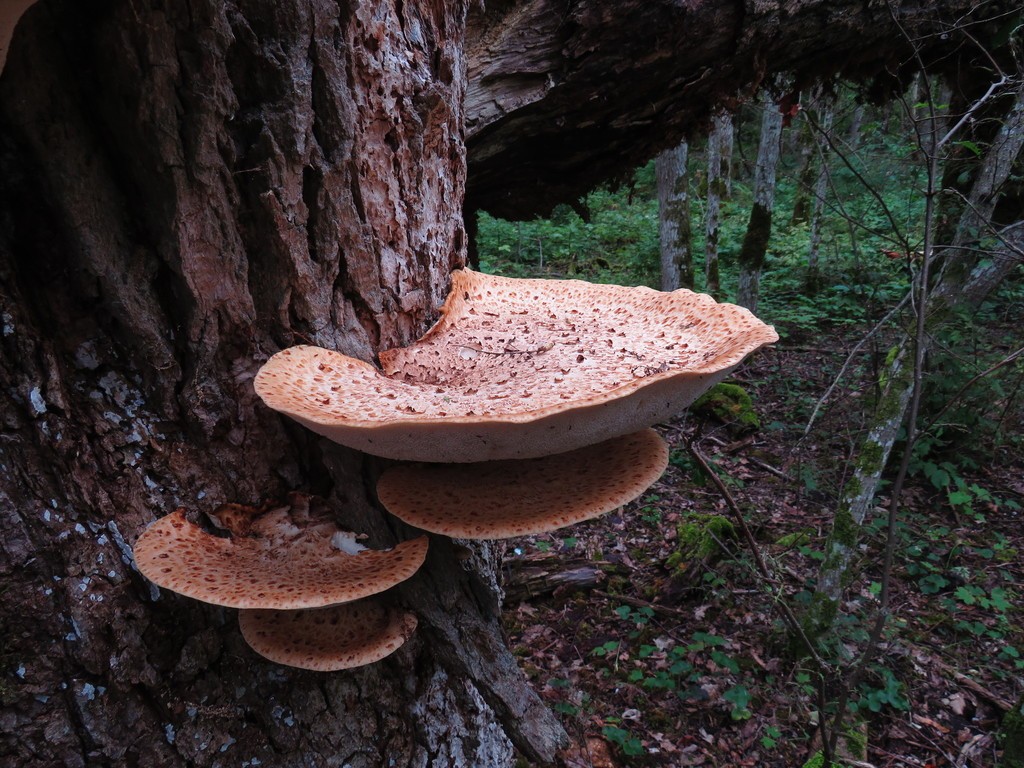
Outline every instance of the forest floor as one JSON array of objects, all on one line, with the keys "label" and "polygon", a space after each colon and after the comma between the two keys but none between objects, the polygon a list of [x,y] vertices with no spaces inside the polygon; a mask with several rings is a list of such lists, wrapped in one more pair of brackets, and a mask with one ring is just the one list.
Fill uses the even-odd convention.
[{"label": "forest floor", "polygon": [[[783,602],[798,615],[810,597],[839,493],[848,475],[871,393],[871,353],[857,360],[860,373],[833,394],[807,437],[803,431],[815,402],[831,383],[855,340],[818,337],[818,344],[792,338],[761,354],[739,371],[737,381],[750,393],[764,426],[745,437],[728,425],[689,415],[659,428],[672,447],[669,470],[641,499],[603,518],[554,534],[512,541],[506,555],[506,622],[512,646],[541,696],[560,714],[574,744],[560,756],[565,768],[636,766],[804,766],[818,750],[816,722],[836,708],[837,683],[849,675],[849,660],[863,650],[882,581],[887,496],[884,491],[858,552],[858,562],[824,657],[831,666],[824,676],[781,623]],[[974,435],[964,434],[963,443],[929,455],[927,469],[913,473],[900,505],[890,618],[882,641],[851,696],[845,766],[996,766],[1001,720],[1024,691],[1024,636],[1019,599],[1024,592],[1024,460],[1019,446],[992,449],[978,467],[961,459],[976,448]],[[696,434],[695,445],[711,462],[741,509],[773,577],[761,577],[723,496],[700,472],[686,447]]]}]

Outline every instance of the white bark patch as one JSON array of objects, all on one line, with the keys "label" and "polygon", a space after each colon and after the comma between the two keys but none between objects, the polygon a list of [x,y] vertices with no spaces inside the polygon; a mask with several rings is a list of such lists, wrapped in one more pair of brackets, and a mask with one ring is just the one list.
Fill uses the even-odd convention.
[{"label": "white bark patch", "polygon": [[32,388],[29,394],[29,400],[32,411],[35,416],[39,416],[47,412],[47,408],[46,403],[42,395],[40,387],[37,386]]}]

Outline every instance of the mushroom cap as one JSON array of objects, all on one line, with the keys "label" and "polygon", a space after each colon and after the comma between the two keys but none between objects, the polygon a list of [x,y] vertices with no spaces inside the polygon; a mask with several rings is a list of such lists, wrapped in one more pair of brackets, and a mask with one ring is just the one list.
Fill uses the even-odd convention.
[{"label": "mushroom cap", "polygon": [[275,354],[256,375],[255,389],[267,404],[333,441],[373,454],[401,460],[459,462],[535,457],[568,451],[640,429],[671,417],[725,377],[752,351],[779,338],[775,332],[744,308],[715,302],[711,297],[686,290],[664,293],[647,288],[599,285],[573,280],[513,279],[460,270],[453,273],[452,289],[436,325],[412,346],[380,352],[381,369],[333,351],[307,346],[292,347]]},{"label": "mushroom cap", "polygon": [[289,611],[263,610],[244,610],[239,612],[239,624],[243,637],[253,650],[267,659],[284,665],[317,671],[335,671],[370,664],[387,656],[402,646],[416,628],[417,622],[415,615],[381,606],[369,599],[354,603],[317,609]]},{"label": "mushroom cap", "polygon": [[348,554],[337,547],[346,536],[331,522],[302,514],[302,509],[291,515],[289,506],[266,511],[240,505],[224,505],[215,514],[232,535],[226,538],[211,534],[189,521],[181,509],[152,523],[138,540],[133,550],[138,571],[160,587],[212,604],[236,608],[300,609],[320,607],[357,600],[387,589],[412,576],[425,560],[428,541],[426,536],[401,543],[386,551],[364,549],[356,554]]},{"label": "mushroom cap", "polygon": [[387,510],[409,524],[431,532],[465,539],[497,539],[547,532],[604,514],[640,496],[664,471],[668,462],[668,445],[652,428],[561,454],[539,458],[462,464],[406,464],[386,469],[377,485],[378,498]]}]

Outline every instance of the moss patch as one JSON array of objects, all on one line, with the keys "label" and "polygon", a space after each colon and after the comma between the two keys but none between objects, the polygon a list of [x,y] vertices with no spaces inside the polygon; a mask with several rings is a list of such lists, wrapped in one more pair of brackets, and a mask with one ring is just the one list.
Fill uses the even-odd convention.
[{"label": "moss patch", "polygon": [[814,530],[804,530],[784,535],[776,540],[776,546],[786,549],[794,549],[801,546],[808,546],[811,542],[811,536]]},{"label": "moss patch", "polygon": [[761,428],[761,422],[753,407],[752,399],[743,387],[735,384],[721,383],[711,389],[695,401],[691,408],[693,412],[699,415],[716,419],[728,425],[731,431],[738,435],[748,434]]}]

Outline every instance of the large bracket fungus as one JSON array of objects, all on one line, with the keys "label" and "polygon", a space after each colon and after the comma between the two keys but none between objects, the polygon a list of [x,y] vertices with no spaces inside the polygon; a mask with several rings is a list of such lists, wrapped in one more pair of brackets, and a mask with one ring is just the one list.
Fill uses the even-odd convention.
[{"label": "large bracket fungus", "polygon": [[[275,354],[256,375],[255,390],[268,405],[338,443],[387,458],[425,463],[388,468],[379,481],[378,494],[383,506],[408,523],[432,532],[462,538],[491,539],[545,532],[603,514],[637,497],[663,473],[669,456],[666,444],[649,426],[674,415],[727,375],[751,352],[779,337],[745,309],[685,290],[670,293],[570,280],[522,280],[457,270],[438,322],[415,345],[380,352],[380,367],[328,350],[302,345]],[[240,608],[241,633],[256,651],[278,662],[315,670],[342,669],[380,659],[402,644],[415,627],[415,617],[365,602],[342,606],[409,578],[425,559],[426,537],[402,543],[388,553],[346,554],[338,549],[333,524],[310,518],[290,519],[286,510],[261,511],[229,505],[220,511],[220,524],[233,534],[228,540],[207,534],[178,512],[150,526],[135,547],[139,569],[157,584],[206,601]]]},{"label": "large bracket fungus", "polygon": [[751,352],[778,339],[776,332],[745,309],[685,290],[665,293],[648,288],[593,284],[575,280],[514,279],[457,270],[438,322],[415,345],[380,352],[380,368],[332,351],[309,346],[294,347],[275,354],[256,375],[255,389],[267,404],[335,442],[378,456],[411,461],[466,462],[537,457],[566,452],[653,425],[679,412],[710,387],[722,380]]},{"label": "large bracket fungus", "polygon": [[653,429],[648,429],[561,454],[534,459],[497,461],[466,464],[399,464],[384,471],[377,485],[378,498],[387,510],[409,524],[431,532],[464,539],[499,539],[547,532],[602,515],[637,498],[660,477],[668,464],[668,445]]}]

